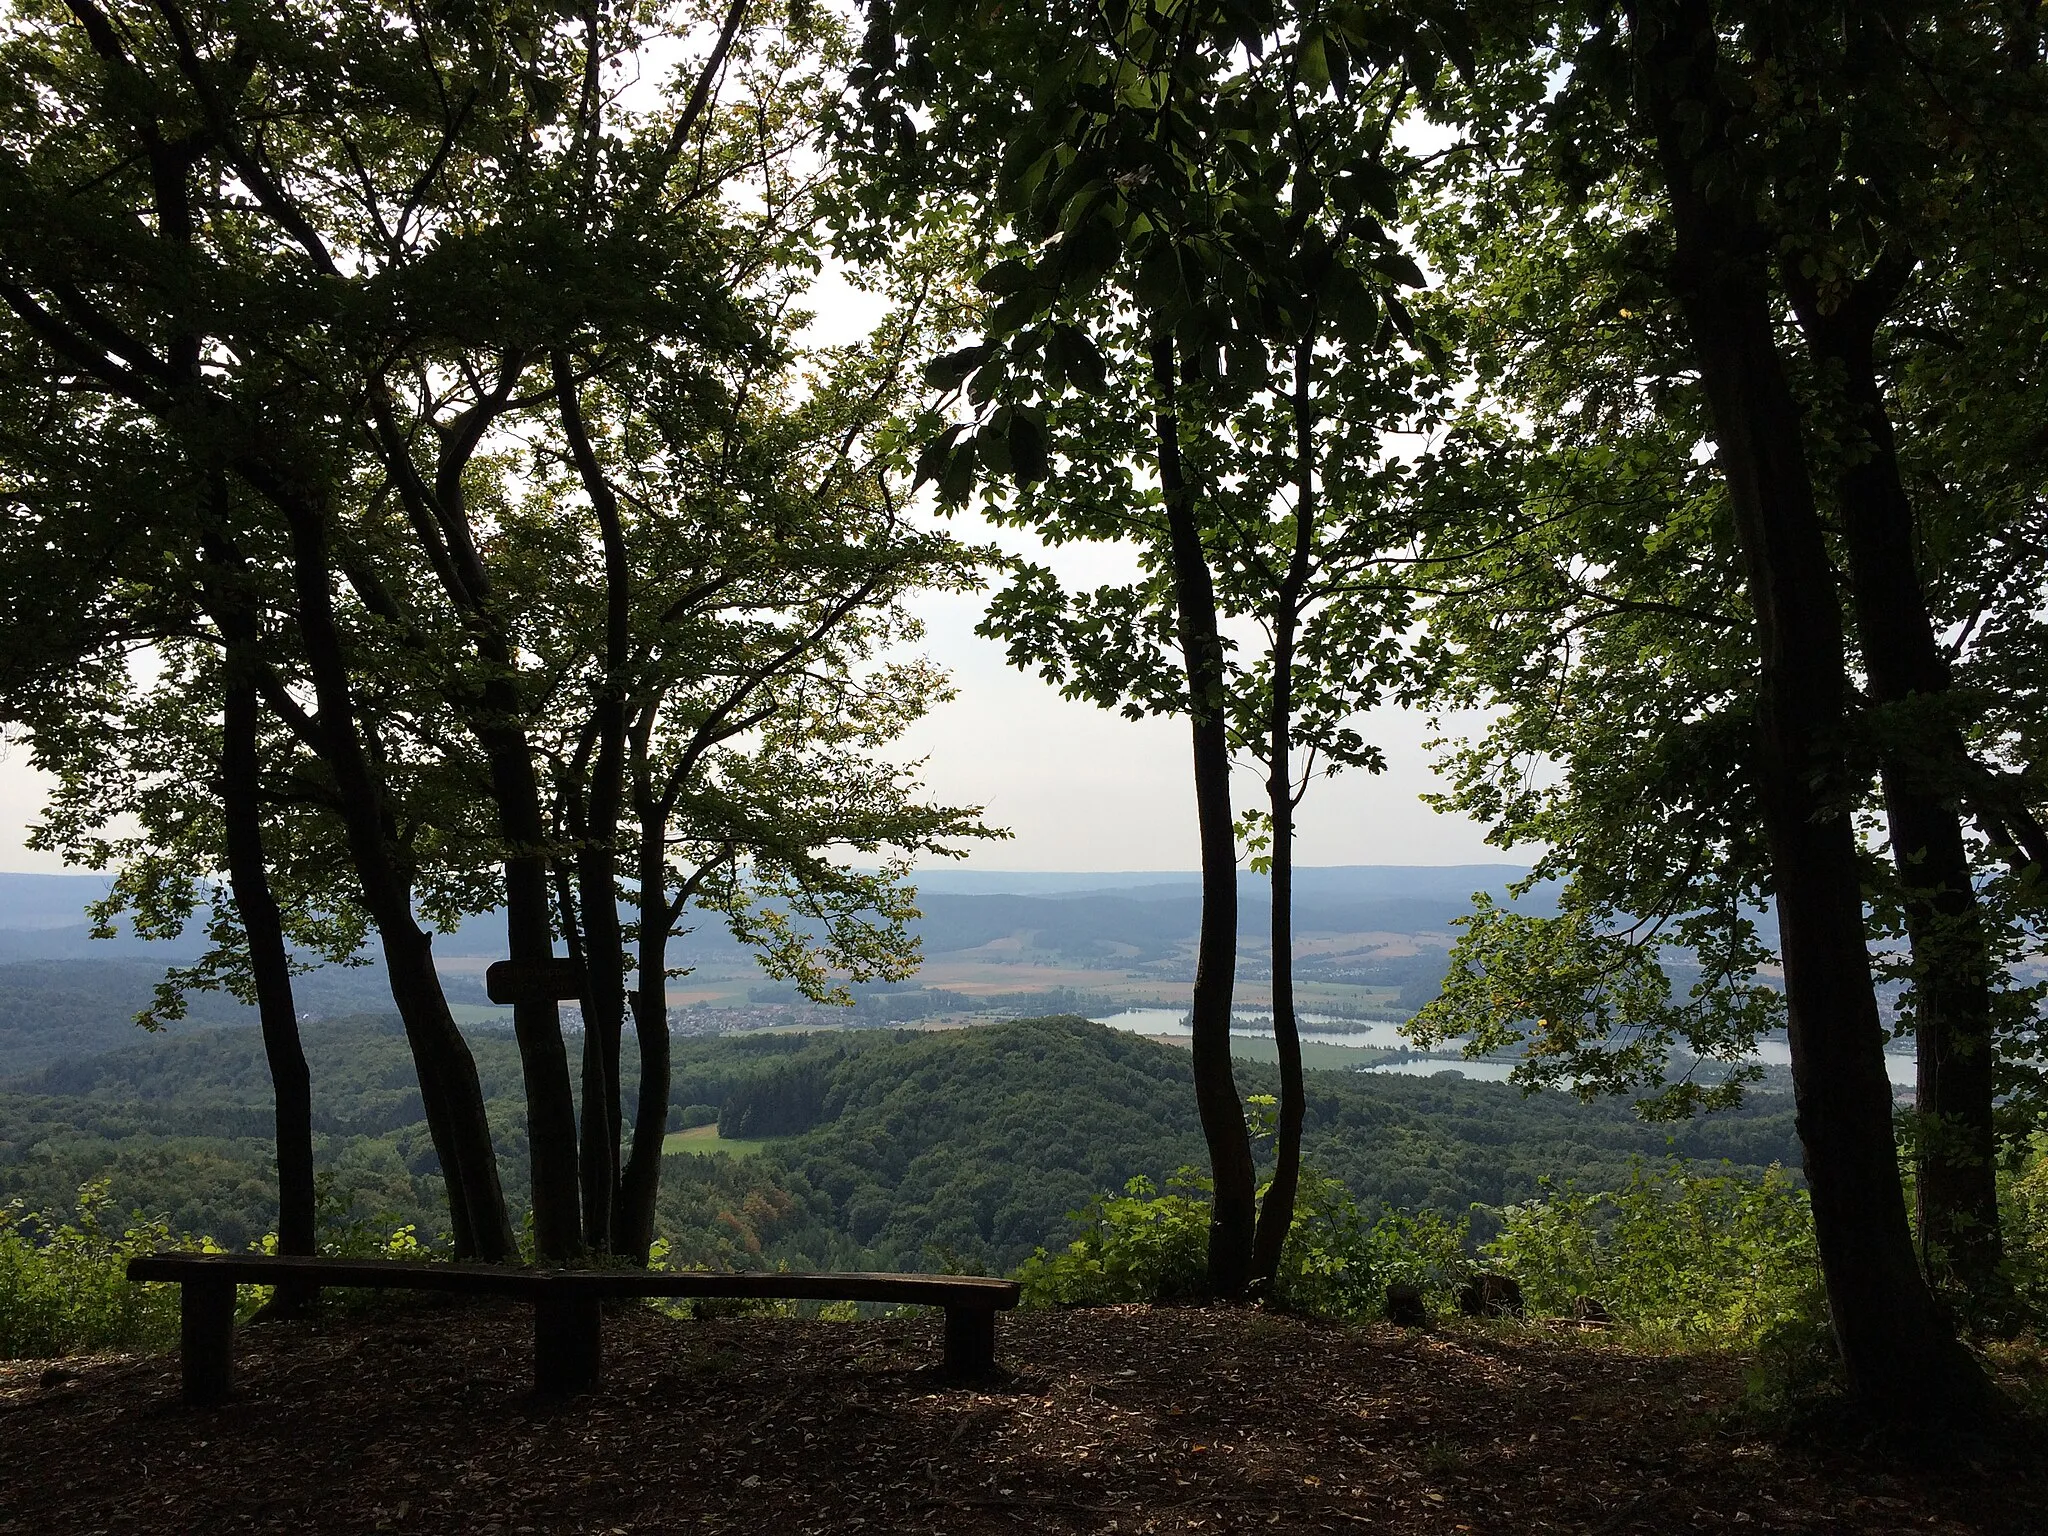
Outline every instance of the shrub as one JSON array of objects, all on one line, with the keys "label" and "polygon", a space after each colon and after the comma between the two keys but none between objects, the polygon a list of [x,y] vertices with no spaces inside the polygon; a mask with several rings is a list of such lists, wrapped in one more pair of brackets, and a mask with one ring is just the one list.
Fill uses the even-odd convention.
[{"label": "shrub", "polygon": [[132,1284],[125,1277],[129,1258],[174,1245],[166,1220],[135,1217],[124,1227],[113,1220],[108,1180],[98,1178],[80,1188],[73,1218],[61,1224],[25,1211],[19,1200],[0,1207],[0,1358],[41,1358],[101,1350],[169,1348],[178,1337],[179,1297],[176,1287]]},{"label": "shrub", "polygon": [[1065,1250],[1053,1255],[1041,1247],[1017,1269],[1024,1306],[1078,1306],[1182,1300],[1200,1296],[1205,1288],[1209,1218],[1208,1179],[1185,1167],[1169,1183],[1169,1192],[1163,1194],[1143,1175],[1129,1180],[1123,1196],[1100,1195],[1069,1217],[1082,1228]]},{"label": "shrub", "polygon": [[1481,1251],[1488,1263],[1517,1277],[1531,1312],[1569,1315],[1589,1301],[1598,1303],[1617,1324],[1670,1344],[1758,1345],[1784,1329],[1805,1335],[1825,1313],[1807,1196],[1782,1168],[1772,1167],[1759,1179],[1701,1174],[1676,1161],[1662,1171],[1636,1166],[1622,1189],[1593,1193],[1547,1186],[1541,1199],[1504,1210],[1504,1231]]},{"label": "shrub", "polygon": [[2019,1318],[2039,1329],[2048,1324],[2048,1135],[2036,1135],[2026,1161],[2001,1179],[2001,1216],[2005,1271]]},{"label": "shrub", "polygon": [[[1418,1285],[1432,1307],[1441,1311],[1471,1268],[1467,1228],[1436,1213],[1385,1213],[1369,1224],[1343,1183],[1305,1165],[1271,1301],[1284,1310],[1336,1320],[1356,1320],[1380,1314],[1387,1284],[1401,1281]],[[1131,1179],[1123,1196],[1101,1196],[1070,1217],[1081,1229],[1063,1252],[1040,1250],[1016,1271],[1026,1306],[1081,1306],[1136,1302],[1173,1302],[1205,1295],[1210,1185],[1195,1169],[1181,1169],[1163,1195],[1145,1178]]]}]

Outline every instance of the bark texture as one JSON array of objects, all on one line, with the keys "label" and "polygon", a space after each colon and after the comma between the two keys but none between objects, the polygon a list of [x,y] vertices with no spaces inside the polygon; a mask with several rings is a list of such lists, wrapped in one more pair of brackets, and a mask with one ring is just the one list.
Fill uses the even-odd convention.
[{"label": "bark texture", "polygon": [[2002,1248],[1996,1176],[1995,1090],[1988,934],[1975,891],[1956,790],[1963,781],[1964,743],[1952,725],[1916,723],[1912,705],[1939,701],[1951,684],[1916,561],[1915,517],[1900,474],[1892,425],[1877,373],[1874,348],[1876,327],[1904,284],[1904,262],[1866,277],[1841,307],[1823,313],[1814,294],[1794,273],[1787,277],[1814,358],[1836,370],[1858,445],[1839,473],[1837,486],[1858,640],[1873,702],[1905,709],[1880,741],[1881,784],[1912,954],[1917,1055],[1916,1212],[1922,1259],[1931,1277],[1950,1279],[1979,1300],[1995,1289]]},{"label": "bark texture", "polygon": [[1941,1315],[1915,1261],[1894,1149],[1882,1031],[1870,975],[1845,763],[1847,682],[1840,610],[1801,435],[1798,407],[1773,335],[1766,245],[1751,213],[1741,152],[1720,83],[1716,18],[1709,0],[1637,1],[1629,7],[1637,106],[1663,172],[1675,243],[1675,284],[1707,396],[1755,617],[1760,663],[1754,761],[1780,924],[1798,1121],[1832,1323],[1853,1395],[1879,1418],[1908,1422],[1971,1415],[1988,1405],[1989,1387]]},{"label": "bark texture", "polygon": [[1194,779],[1200,837],[1203,899],[1191,1012],[1192,1058],[1198,1109],[1210,1160],[1213,1188],[1207,1274],[1213,1294],[1228,1299],[1242,1298],[1251,1280],[1256,1216],[1255,1172],[1229,1048],[1237,933],[1236,839],[1230,801],[1230,758],[1224,702],[1223,654],[1213,580],[1180,457],[1175,346],[1169,336],[1152,342],[1158,464],[1168,526],[1180,640],[1189,691]]},{"label": "bark texture", "polygon": [[1295,434],[1295,524],[1290,559],[1274,604],[1271,699],[1268,706],[1267,787],[1271,823],[1271,938],[1273,1013],[1280,1088],[1275,1128],[1275,1169],[1260,1209],[1254,1245],[1254,1276],[1260,1284],[1270,1286],[1276,1278],[1293,1219],[1299,1189],[1305,1098],[1301,1045],[1295,1012],[1292,955],[1292,891],[1295,794],[1292,763],[1295,653],[1313,553],[1317,512],[1311,379],[1314,326],[1308,326],[1309,338],[1296,348],[1292,409]]}]

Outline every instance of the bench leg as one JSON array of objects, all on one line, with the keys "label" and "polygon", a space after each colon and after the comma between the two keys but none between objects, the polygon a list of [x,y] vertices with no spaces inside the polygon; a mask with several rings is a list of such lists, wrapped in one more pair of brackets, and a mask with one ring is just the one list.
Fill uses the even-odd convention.
[{"label": "bench leg", "polygon": [[995,1364],[995,1309],[988,1306],[947,1306],[944,1316],[944,1349],[942,1368],[946,1375],[963,1378],[982,1375],[992,1370]]},{"label": "bench leg", "polygon": [[536,1390],[546,1395],[566,1395],[589,1390],[599,1382],[602,1362],[600,1301],[596,1296],[564,1293],[539,1296],[534,1307],[534,1373]]},{"label": "bench leg", "polygon": [[232,1345],[236,1290],[233,1280],[206,1278],[187,1279],[181,1286],[181,1324],[180,1343],[183,1397],[187,1404],[213,1406],[227,1400],[232,1382]]}]

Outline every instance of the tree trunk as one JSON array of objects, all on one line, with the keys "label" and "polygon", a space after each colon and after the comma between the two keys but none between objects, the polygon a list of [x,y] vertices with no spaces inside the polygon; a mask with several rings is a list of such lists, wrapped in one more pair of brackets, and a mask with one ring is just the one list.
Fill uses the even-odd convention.
[{"label": "tree trunk", "polygon": [[670,1042],[666,1012],[666,946],[675,915],[667,897],[663,839],[667,821],[644,793],[640,796],[642,825],[639,870],[639,928],[637,977],[631,1004],[639,1052],[639,1090],[630,1151],[620,1177],[619,1212],[614,1226],[617,1251],[639,1265],[646,1265],[652,1241],[662,1152],[671,1086]]},{"label": "tree trunk", "polygon": [[[584,797],[579,784],[570,788],[585,954],[583,1005],[585,1045],[582,1153],[586,1238],[596,1251],[611,1251],[624,1210],[620,1170],[621,1106],[620,1051],[625,1009],[625,941],[617,911],[618,835],[623,806],[627,739],[626,701],[630,648],[631,586],[627,548],[619,506],[584,424],[570,356],[558,348],[549,361],[566,438],[600,530],[604,555],[606,620],[603,679],[593,714],[596,743]],[[666,1045],[665,993],[656,983],[664,1004],[661,1018],[664,1054]],[[666,1087],[661,1095],[662,1129],[666,1128]]]},{"label": "tree trunk", "polygon": [[[576,1110],[558,1003],[550,994],[522,993],[513,1002],[513,1019],[526,1095],[535,1246],[537,1258],[559,1262],[575,1258],[583,1251]],[[501,723],[483,731],[505,854],[508,956],[517,967],[540,969],[554,959],[545,834],[538,784],[523,730]],[[502,720],[509,713],[508,686],[487,684],[485,709]]]},{"label": "tree trunk", "polygon": [[[515,1257],[518,1247],[506,1213],[475,1061],[453,1020],[432,961],[431,941],[412,915],[411,887],[392,845],[388,811],[359,734],[343,645],[333,608],[332,578],[322,510],[287,494],[271,496],[289,519],[297,617],[317,700],[321,755],[335,778],[348,847],[368,910],[380,933],[392,994],[404,1024],[419,1076],[423,1106],[448,1191],[457,1257],[499,1261]],[[266,490],[276,491],[276,477],[265,474]]]},{"label": "tree trunk", "polygon": [[[248,946],[264,1046],[273,1086],[276,1156],[279,1186],[278,1253],[309,1256],[316,1252],[316,1211],[310,1076],[297,1025],[289,959],[279,910],[269,884],[261,834],[258,743],[259,701],[250,669],[255,660],[248,648],[254,636],[243,636],[229,643],[226,659],[222,767],[222,803],[232,896]],[[293,1311],[312,1299],[312,1288],[279,1286],[275,1309]]]},{"label": "tree trunk", "polygon": [[1212,577],[1180,459],[1175,352],[1171,338],[1160,334],[1152,343],[1152,364],[1157,401],[1154,424],[1178,614],[1179,634],[1189,686],[1194,778],[1200,835],[1203,901],[1191,1014],[1192,1060],[1198,1108],[1210,1159],[1213,1189],[1207,1277],[1213,1294],[1228,1299],[1242,1298],[1250,1281],[1256,1210],[1256,1176],[1234,1076],[1229,1037],[1237,939],[1236,842],[1230,799],[1230,760],[1224,700],[1223,653]]},{"label": "tree trunk", "polygon": [[[1909,719],[1886,731],[1880,743],[1881,782],[1912,952],[1918,1073],[1916,1104],[1916,1201],[1922,1260],[1931,1278],[1952,1280],[1978,1301],[1989,1301],[1997,1288],[2002,1245],[1996,1176],[1995,1088],[1988,934],[1976,896],[1955,788],[1965,745],[1947,724],[1930,733]],[[1866,450],[1840,471],[1838,486],[1855,619],[1871,696],[1880,706],[1940,699],[1951,681],[1916,565],[1914,516],[1900,476],[1895,441],[1874,362],[1874,329],[1903,284],[1904,271],[1868,277],[1842,307],[1823,315],[1809,284],[1788,273],[1804,334],[1816,359],[1836,366]]]},{"label": "tree trunk", "polygon": [[1661,162],[1675,242],[1674,279],[1709,404],[1761,650],[1754,762],[1780,924],[1798,1122],[1831,1318],[1851,1391],[1864,1408],[1885,1419],[1922,1422],[1982,1412],[1989,1387],[1941,1316],[1914,1259],[1892,1134],[1891,1097],[1868,958],[1844,749],[1847,686],[1839,606],[1801,438],[1797,404],[1775,344],[1765,268],[1767,245],[1751,213],[1730,111],[1717,80],[1718,42],[1709,0],[1635,1],[1629,7],[1637,105]]},{"label": "tree trunk", "polygon": [[626,1002],[623,981],[625,942],[617,911],[616,877],[609,837],[601,844],[592,839],[577,850],[577,866],[582,928],[584,1050],[581,1153],[585,1240],[594,1252],[614,1252],[620,1203],[621,1076],[620,1055]]},{"label": "tree trunk", "polygon": [[1273,1285],[1293,1221],[1300,1179],[1302,1134],[1305,1120],[1305,1088],[1292,973],[1292,853],[1295,800],[1291,760],[1294,653],[1315,538],[1314,431],[1311,389],[1314,325],[1312,318],[1296,351],[1292,409],[1296,440],[1294,546],[1274,607],[1272,691],[1268,728],[1267,785],[1271,823],[1271,936],[1273,1016],[1280,1081],[1273,1177],[1260,1208],[1252,1269],[1259,1285]]},{"label": "tree trunk", "polygon": [[[247,944],[266,1057],[273,1084],[276,1159],[279,1185],[278,1252],[289,1255],[312,1255],[316,1249],[316,1198],[313,1160],[310,1076],[297,1025],[288,951],[279,912],[269,881],[261,829],[260,705],[256,682],[260,630],[245,589],[245,564],[227,539],[211,532],[202,536],[206,601],[225,644],[223,662],[223,718],[220,783],[225,849],[232,895]],[[312,1298],[313,1291],[278,1288],[277,1309],[290,1312]]]}]

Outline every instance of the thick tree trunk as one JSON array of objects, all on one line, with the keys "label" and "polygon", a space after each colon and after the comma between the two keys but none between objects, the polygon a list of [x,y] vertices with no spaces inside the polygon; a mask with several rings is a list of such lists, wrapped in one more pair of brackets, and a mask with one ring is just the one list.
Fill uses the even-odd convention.
[{"label": "thick tree trunk", "polygon": [[393,849],[384,798],[359,736],[350,681],[331,593],[332,572],[322,510],[284,494],[272,496],[289,518],[297,617],[318,704],[322,757],[334,775],[350,854],[366,904],[383,944],[388,978],[418,1070],[423,1106],[448,1190],[457,1257],[497,1261],[517,1257],[517,1243],[507,1216],[474,1059],[453,1020],[431,958],[431,941],[412,915],[410,884]]},{"label": "thick tree trunk", "polygon": [[[1996,1176],[1995,1090],[1988,933],[1975,892],[1956,791],[1965,747],[1946,724],[1932,731],[1908,725],[1887,731],[1880,745],[1881,782],[1912,952],[1918,1072],[1916,1111],[1916,1201],[1922,1260],[1931,1278],[1952,1280],[1979,1301],[1989,1300],[1997,1287],[2002,1245]],[[1816,359],[1839,368],[1846,399],[1866,442],[1839,474],[1838,485],[1855,619],[1871,697],[1881,706],[1940,699],[1950,681],[1916,563],[1914,516],[1900,476],[1895,439],[1874,364],[1874,328],[1900,287],[1904,273],[1867,278],[1846,304],[1826,315],[1795,272],[1791,282],[1804,334]]]},{"label": "thick tree trunk", "polygon": [[1194,779],[1200,836],[1203,902],[1191,1012],[1192,1060],[1198,1108],[1210,1159],[1213,1189],[1207,1275],[1212,1293],[1227,1299],[1242,1298],[1250,1281],[1256,1217],[1256,1175],[1229,1049],[1237,932],[1236,844],[1230,800],[1230,760],[1224,702],[1223,654],[1212,577],[1180,459],[1175,351],[1171,337],[1160,336],[1152,343],[1158,463],[1168,525],[1180,638],[1189,688]]},{"label": "thick tree trunk", "polygon": [[1767,247],[1751,216],[1729,109],[1717,80],[1718,44],[1709,0],[1636,1],[1629,7],[1638,104],[1662,165],[1675,240],[1675,282],[1704,384],[1746,574],[1761,654],[1754,761],[1780,923],[1798,1122],[1832,1322],[1851,1390],[1863,1407],[1888,1420],[1924,1421],[1980,1412],[1989,1398],[1985,1381],[1942,1317],[1914,1259],[1892,1134],[1891,1096],[1868,957],[1844,752],[1847,688],[1840,613],[1801,438],[1797,404],[1776,347],[1764,265]]}]

